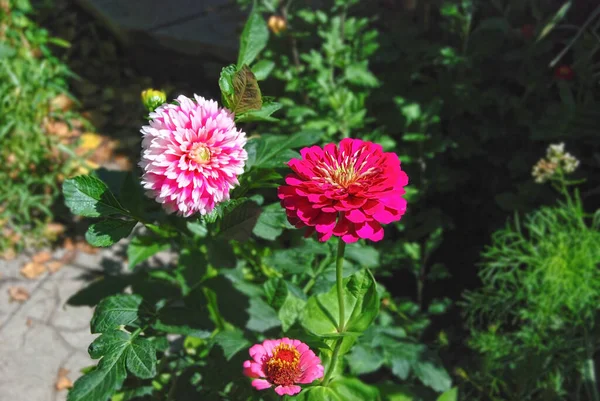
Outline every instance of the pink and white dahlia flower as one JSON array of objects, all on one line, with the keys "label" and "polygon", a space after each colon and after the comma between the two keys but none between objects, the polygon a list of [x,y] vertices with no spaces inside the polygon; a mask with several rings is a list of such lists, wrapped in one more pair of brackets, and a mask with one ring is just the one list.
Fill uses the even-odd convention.
[{"label": "pink and white dahlia flower", "polygon": [[278,187],[278,195],[282,205],[286,210],[288,221],[297,228],[308,227],[307,235],[317,232],[319,240],[326,241],[333,235],[341,237],[344,242],[351,243],[361,238],[379,242],[384,236],[382,225],[400,220],[406,209],[406,200],[401,197],[405,192],[404,188],[408,183],[408,177],[401,168],[400,161],[395,153],[384,152],[381,145],[357,139],[346,138],[340,142],[339,147],[335,144],[329,144],[322,148],[314,146],[300,150],[302,159],[292,159],[288,164],[293,172],[286,177],[286,185]]},{"label": "pink and white dahlia flower", "polygon": [[237,176],[243,173],[247,153],[243,148],[246,142],[245,133],[236,128],[232,114],[226,109],[218,107],[217,102],[195,95],[193,100],[182,95],[177,98],[177,104],[163,104],[150,114],[150,124],[141,128],[143,136],[142,149],[140,165],[144,171],[142,178],[142,183],[147,195],[163,205],[164,209],[170,213],[176,212],[186,217],[196,213],[206,214],[212,211],[216,204],[229,199],[229,192],[238,182]]},{"label": "pink and white dahlia flower", "polygon": [[249,349],[249,353],[253,360],[244,361],[244,374],[253,379],[252,386],[258,390],[263,390],[275,386],[274,391],[279,395],[294,395],[300,392],[302,388],[296,384],[310,384],[315,380],[323,377],[324,369],[319,358],[306,344],[298,340],[286,338],[274,340],[266,340],[261,344],[256,344]]}]

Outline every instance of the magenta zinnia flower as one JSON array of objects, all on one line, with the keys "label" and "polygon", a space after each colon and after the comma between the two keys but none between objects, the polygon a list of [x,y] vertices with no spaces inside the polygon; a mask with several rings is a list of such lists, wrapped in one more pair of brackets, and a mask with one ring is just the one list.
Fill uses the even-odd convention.
[{"label": "magenta zinnia flower", "polygon": [[333,235],[341,237],[346,243],[354,242],[361,238],[379,241],[384,235],[382,225],[400,220],[406,209],[406,200],[401,197],[405,192],[404,188],[408,183],[408,177],[401,169],[399,159],[395,153],[384,152],[380,145],[356,139],[342,139],[339,145],[329,144],[322,148],[315,146],[301,150],[302,159],[292,159],[288,164],[294,172],[285,179],[286,185],[279,186],[278,193],[282,206],[285,207],[289,222],[299,228],[308,226],[307,236],[316,231],[320,241],[326,241]]},{"label": "magenta zinnia flower", "polygon": [[246,142],[246,134],[236,128],[232,115],[227,109],[219,108],[217,102],[195,95],[195,100],[180,95],[177,99],[177,104],[164,104],[150,114],[150,125],[142,127],[143,141],[140,165],[143,169],[142,183],[148,196],[153,198],[158,202],[170,213],[175,212],[186,217],[195,213],[206,214],[213,210],[216,204],[229,199],[229,191],[238,183],[237,176],[243,172],[247,154],[243,147]]},{"label": "magenta zinnia flower", "polygon": [[323,377],[324,369],[319,358],[306,344],[298,340],[286,338],[275,340],[266,340],[261,344],[256,344],[249,349],[249,354],[254,359],[243,362],[244,374],[253,379],[252,386],[258,390],[263,390],[276,385],[274,391],[279,395],[293,395],[299,393],[302,388],[296,384],[309,384],[315,380]]}]

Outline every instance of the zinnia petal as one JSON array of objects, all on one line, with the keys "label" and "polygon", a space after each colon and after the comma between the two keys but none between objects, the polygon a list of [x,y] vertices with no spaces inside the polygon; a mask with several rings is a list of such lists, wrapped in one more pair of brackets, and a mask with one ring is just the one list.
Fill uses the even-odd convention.
[{"label": "zinnia petal", "polygon": [[385,234],[381,224],[388,224],[400,220],[406,210],[406,200],[401,197],[405,194],[404,186],[408,185],[408,178],[401,168],[400,161],[395,153],[386,153],[380,145],[358,139],[346,138],[338,144],[328,144],[323,147],[314,146],[300,150],[302,158],[290,160],[288,164],[294,172],[286,178],[286,184],[279,187],[278,194],[290,223],[299,228],[307,226],[306,236],[310,235],[316,231],[320,241],[326,241],[332,236],[337,236],[347,243],[354,242],[361,238],[379,242]]}]

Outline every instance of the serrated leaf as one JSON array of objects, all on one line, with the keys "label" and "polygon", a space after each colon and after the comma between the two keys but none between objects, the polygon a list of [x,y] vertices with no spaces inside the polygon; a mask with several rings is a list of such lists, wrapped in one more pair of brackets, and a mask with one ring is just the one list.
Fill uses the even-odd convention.
[{"label": "serrated leaf", "polygon": [[360,375],[377,371],[384,363],[384,357],[382,352],[378,349],[370,347],[368,348],[362,345],[357,345],[352,348],[352,352],[346,356],[351,372],[356,375]]},{"label": "serrated leaf", "polygon": [[310,146],[319,142],[324,132],[313,130],[304,130],[290,136],[265,135],[259,138],[254,139],[248,142],[246,149],[248,152],[247,168],[255,167],[260,168],[279,168],[284,167],[291,157],[299,157],[299,154],[290,150],[306,146]]},{"label": "serrated leaf", "polygon": [[96,369],[78,379],[74,384],[73,388],[68,395],[67,401],[77,401],[106,400],[120,389],[127,375],[125,367],[125,358],[123,358],[129,344],[129,335],[126,333],[121,334],[115,330],[104,334],[94,341],[90,347],[90,354],[96,357],[103,356]]},{"label": "serrated leaf", "polygon": [[253,234],[261,238],[273,241],[283,232],[283,229],[291,227],[288,222],[285,210],[279,202],[263,207],[261,213],[253,230]]},{"label": "serrated leaf", "polygon": [[266,47],[269,36],[269,32],[266,24],[262,16],[254,6],[243,29],[243,30],[240,40],[240,46],[237,64],[238,68],[239,68],[245,65],[250,65],[256,58],[261,51]]},{"label": "serrated leaf", "polygon": [[154,346],[149,340],[137,337],[129,345],[127,352],[126,361],[127,368],[131,373],[140,378],[145,379],[153,378],[156,374],[156,365],[157,361],[156,356],[156,350]]},{"label": "serrated leaf", "polygon": [[270,60],[261,60],[252,67],[252,71],[255,75],[256,79],[259,81],[266,79],[274,68],[276,64]]},{"label": "serrated leaf", "polygon": [[458,399],[458,388],[455,387],[447,391],[438,397],[436,401],[457,401]]},{"label": "serrated leaf", "polygon": [[249,330],[256,331],[260,333],[266,332],[268,330],[275,327],[280,326],[280,321],[276,311],[261,299],[250,299],[250,305],[248,311],[250,318],[246,326]]},{"label": "serrated leaf", "polygon": [[92,359],[98,359],[107,354],[111,353],[116,347],[120,347],[125,345],[130,339],[130,335],[124,331],[118,330],[112,330],[106,332],[102,334],[92,342],[88,348],[88,353]]},{"label": "serrated leaf", "polygon": [[140,263],[146,260],[157,253],[169,248],[169,244],[159,242],[157,238],[146,236],[138,236],[133,238],[128,246],[127,251],[128,265],[131,270]]},{"label": "serrated leaf", "polygon": [[243,114],[255,110],[260,110],[262,107],[262,96],[256,78],[247,65],[244,65],[240,70],[236,72],[233,78],[233,85],[234,93],[230,98],[229,107],[230,111],[236,115]]},{"label": "serrated leaf", "polygon": [[438,362],[431,360],[421,360],[412,365],[413,371],[416,377],[425,385],[430,387],[437,392],[443,392],[449,390],[452,384],[452,381],[446,370]]},{"label": "serrated leaf", "polygon": [[[236,72],[236,65],[231,65],[222,68],[219,80],[219,86],[221,90],[223,98],[228,101],[234,93],[233,78]],[[225,106],[229,108],[228,102],[225,102]]]},{"label": "serrated leaf", "polygon": [[[379,300],[374,279],[368,270],[362,270],[343,280],[345,311],[345,318],[344,327],[347,332],[361,333],[366,330],[378,314],[379,308]],[[333,286],[328,292],[311,297],[308,301],[301,318],[301,323],[305,329],[317,336],[332,336],[338,334],[339,318],[339,311],[336,286]]]},{"label": "serrated leaf", "polygon": [[203,217],[204,221],[209,224],[214,223],[225,215],[233,210],[240,205],[248,201],[248,198],[238,198],[236,199],[231,199],[227,201],[217,204],[211,213],[209,213]]},{"label": "serrated leaf", "polygon": [[249,239],[255,226],[260,214],[260,207],[255,202],[249,201],[251,202],[245,202],[223,217],[220,227],[219,237],[225,239],[230,240],[245,241]]},{"label": "serrated leaf", "polygon": [[107,247],[114,244],[120,240],[129,236],[131,232],[136,225],[138,221],[118,219],[107,219],[90,225],[85,235],[86,241],[90,244],[97,247]]},{"label": "serrated leaf", "polygon": [[236,123],[249,122],[257,122],[261,121],[270,122],[274,122],[279,121],[278,119],[270,116],[282,108],[282,104],[271,101],[267,101],[269,102],[264,102],[260,110],[253,110],[242,114],[236,115]]},{"label": "serrated leaf", "polygon": [[356,63],[348,65],[345,70],[344,73],[346,79],[353,84],[361,86],[373,88],[379,86],[379,82],[375,76],[368,70],[368,64],[367,60],[362,62]]},{"label": "serrated leaf", "polygon": [[96,308],[91,321],[91,329],[92,333],[97,333],[115,329],[122,325],[127,325],[133,323],[138,317],[138,311],[142,301],[142,297],[138,295],[115,295],[102,300]]},{"label": "serrated leaf", "polygon": [[66,180],[63,184],[63,191],[66,206],[70,209],[73,214],[88,217],[96,217],[116,215],[127,215],[128,213],[119,203],[104,182],[95,177],[89,176],[79,176]]},{"label": "serrated leaf", "polygon": [[250,342],[246,339],[245,339],[242,331],[237,329],[232,330],[225,330],[220,332],[215,335],[214,339],[215,343],[219,345],[223,350],[224,355],[227,360],[232,360],[230,359],[241,350],[249,346]]}]

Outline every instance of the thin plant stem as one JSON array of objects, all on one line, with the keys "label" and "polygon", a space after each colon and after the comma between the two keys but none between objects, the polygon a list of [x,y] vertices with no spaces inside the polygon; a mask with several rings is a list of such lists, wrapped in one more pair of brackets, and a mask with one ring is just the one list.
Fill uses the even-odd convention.
[{"label": "thin plant stem", "polygon": [[[336,283],[338,299],[339,316],[338,329],[338,333],[343,333],[345,330],[345,310],[343,284],[343,267],[345,247],[345,243],[340,236],[338,244],[336,260]],[[336,368],[343,339],[342,337],[336,339],[333,354],[325,376],[323,380],[324,385],[327,385],[331,379],[331,377]]]},{"label": "thin plant stem", "polygon": [[326,385],[330,382],[331,378],[332,375],[335,370],[339,356],[340,349],[342,344],[343,338],[337,338],[336,341],[330,364],[329,365],[327,372],[323,380],[323,384]]},{"label": "thin plant stem", "polygon": [[585,344],[586,349],[587,357],[584,363],[583,370],[584,384],[589,394],[590,399],[593,401],[600,401],[600,394],[598,390],[598,384],[595,371],[594,352],[594,348],[592,342],[592,340],[589,335],[587,329],[584,328]]},{"label": "thin plant stem", "polygon": [[336,281],[338,301],[339,313],[338,332],[340,333],[344,331],[345,327],[345,306],[344,302],[343,279],[343,267],[345,247],[345,243],[340,236],[338,244],[336,262]]}]

